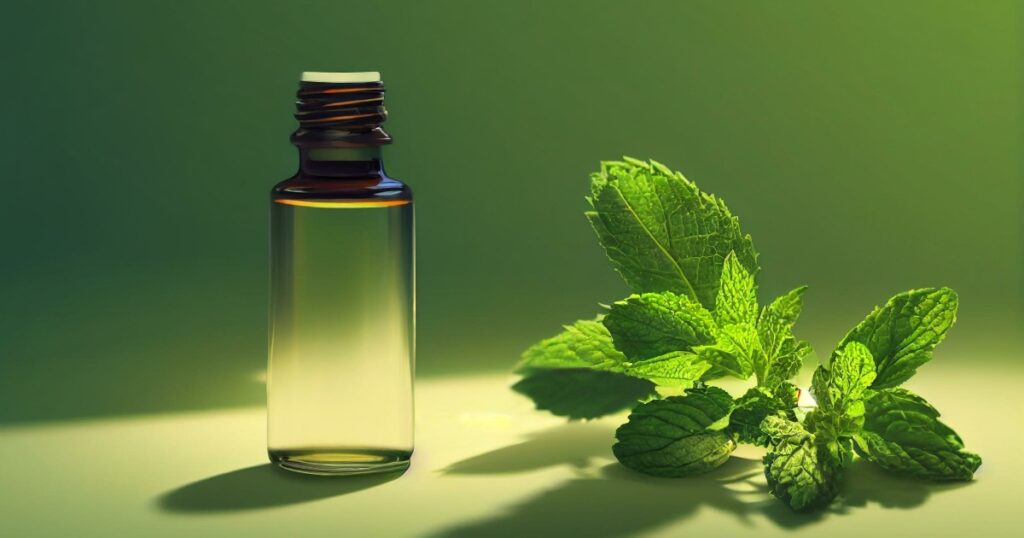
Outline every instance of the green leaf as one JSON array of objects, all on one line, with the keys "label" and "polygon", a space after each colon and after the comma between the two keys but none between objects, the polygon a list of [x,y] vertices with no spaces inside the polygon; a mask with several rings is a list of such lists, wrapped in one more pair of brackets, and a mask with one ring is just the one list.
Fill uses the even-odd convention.
[{"label": "green leaf", "polygon": [[944,338],[946,332],[955,321],[958,302],[957,294],[950,288],[928,288],[908,291],[894,296],[884,306],[875,309],[858,325],[845,336],[837,348],[843,348],[848,342],[855,341],[865,345],[874,358],[877,376],[872,387],[877,389],[895,387],[912,377],[918,367],[932,359],[932,351]]},{"label": "green leaf", "polygon": [[793,378],[801,370],[803,359],[810,353],[810,346],[806,341],[791,339],[786,341],[774,356],[768,354],[762,350],[759,354],[755,355],[754,366],[754,372],[757,377],[759,385],[771,388],[775,387]]},{"label": "green leaf", "polygon": [[964,445],[960,437],[950,428],[939,420],[940,413],[924,399],[902,388],[891,388],[874,392],[866,400],[866,420],[855,446],[860,454],[890,472],[934,480],[970,480],[982,462],[978,455],[964,451]]},{"label": "green leaf", "polygon": [[625,373],[635,377],[646,379],[660,386],[687,388],[693,386],[710,367],[710,364],[703,360],[694,353],[678,351],[674,351],[657,357],[632,364],[626,368]]},{"label": "green leaf", "polygon": [[727,255],[734,250],[740,263],[752,274],[758,273],[756,254],[749,236],[742,233],[738,220],[717,197],[702,192],[681,174],[653,161],[647,162],[626,158],[622,161],[602,162],[601,171],[591,176],[592,196],[587,199],[593,209],[586,214],[610,260],[629,286],[637,293],[672,291],[696,300],[709,310],[714,308],[723,264]]},{"label": "green leaf", "polygon": [[690,476],[711,470],[724,463],[735,448],[735,442],[721,429],[726,426],[733,402],[727,392],[717,388],[689,389],[685,395],[647,402],[634,409],[627,423],[619,427],[616,433],[617,442],[613,447],[614,454],[623,465],[637,471],[655,476],[670,477]]},{"label": "green leaf", "polygon": [[800,314],[802,309],[802,296],[806,289],[805,285],[777,298],[770,304],[762,309],[757,319],[757,330],[760,340],[761,353],[755,359],[753,366],[759,385],[773,387],[790,379],[798,373],[803,363],[803,359],[810,351],[810,347],[806,342],[796,339],[792,333],[792,328]]},{"label": "green leaf", "polygon": [[603,323],[612,336],[616,348],[632,359],[637,360],[652,358],[673,351],[687,351],[693,346],[713,342],[716,328],[711,313],[693,299],[670,292],[636,294],[611,305]]},{"label": "green leaf", "polygon": [[655,386],[649,381],[632,377],[622,374],[586,369],[552,369],[548,370],[538,370],[528,374],[514,385],[512,389],[532,399],[538,410],[546,410],[558,416],[563,416],[573,419],[590,419],[624,410],[649,397],[656,395]]},{"label": "green leaf", "polygon": [[757,288],[754,277],[745,269],[736,256],[735,252],[730,252],[726,258],[723,265],[719,289],[716,299],[714,314],[716,320],[719,325],[738,324],[743,323],[752,324],[756,323],[758,315],[758,305],[756,295]]},{"label": "green leaf", "polygon": [[863,399],[867,390],[875,379],[874,361],[868,348],[859,342],[850,342],[834,355],[828,368],[821,364],[815,372],[812,382],[812,392],[819,406],[841,413],[846,413],[851,405]]},{"label": "green leaf", "polygon": [[767,417],[781,413],[790,420],[796,421],[794,409],[797,404],[798,389],[790,383],[782,383],[773,390],[763,387],[752,387],[742,396],[738,399],[729,419],[729,431],[736,435],[739,442],[764,446],[768,445],[769,437],[761,428],[761,424]]},{"label": "green leaf", "polygon": [[857,342],[851,342],[835,354],[829,368],[821,364],[814,372],[811,391],[819,407],[807,415],[804,426],[820,438],[837,441],[848,438],[860,432],[864,422],[865,407],[863,401],[867,390],[875,378],[874,362],[870,353],[865,346]]},{"label": "green leaf", "polygon": [[722,327],[718,333],[718,340],[713,344],[694,347],[692,351],[712,366],[703,378],[712,379],[728,375],[743,379],[747,379],[753,373],[755,357],[760,353],[760,344],[756,330],[751,324],[735,324]]},{"label": "green leaf", "polygon": [[621,371],[627,359],[622,353],[616,350],[611,335],[599,320],[580,320],[566,327],[563,332],[551,338],[546,339],[526,350],[516,368],[517,373],[526,373],[540,369],[569,368],[591,368],[609,371]]},{"label": "green leaf", "polygon": [[782,354],[785,343],[794,340],[791,330],[802,310],[802,297],[808,287],[803,286],[778,297],[761,311],[757,320],[757,329],[762,341],[762,347],[768,357],[776,357]]},{"label": "green leaf", "polygon": [[768,416],[762,424],[762,429],[770,439],[768,450],[763,459],[769,491],[796,511],[803,511],[828,505],[838,493],[843,474],[843,460],[824,443],[820,443],[813,433],[808,432],[800,423],[777,416]]},{"label": "green leaf", "polygon": [[778,297],[763,310],[762,315],[768,319],[765,320],[773,323],[778,322],[790,327],[796,322],[802,311],[802,297],[808,288],[807,286],[801,286],[790,291],[785,294]]}]

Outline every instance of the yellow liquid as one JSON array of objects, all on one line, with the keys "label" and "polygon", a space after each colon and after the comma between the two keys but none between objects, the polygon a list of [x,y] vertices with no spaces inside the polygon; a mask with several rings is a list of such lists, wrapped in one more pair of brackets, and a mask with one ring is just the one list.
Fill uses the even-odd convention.
[{"label": "yellow liquid", "polygon": [[340,201],[278,200],[272,207],[271,333],[268,378],[268,448],[272,462],[293,470],[318,474],[359,474],[406,468],[413,450],[414,293],[412,204],[407,201]]}]

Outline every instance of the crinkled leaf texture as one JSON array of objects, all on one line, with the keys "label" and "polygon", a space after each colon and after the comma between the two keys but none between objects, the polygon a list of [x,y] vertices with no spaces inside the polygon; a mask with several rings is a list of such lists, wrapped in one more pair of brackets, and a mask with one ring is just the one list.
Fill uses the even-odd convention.
[{"label": "crinkled leaf texture", "polygon": [[907,390],[900,388],[891,388],[875,392],[866,399],[866,418],[863,430],[856,439],[855,447],[859,454],[890,472],[934,480],[970,480],[982,462],[978,455],[964,451],[964,444],[958,435],[938,419],[940,413],[924,399]]},{"label": "crinkled leaf texture", "polygon": [[848,438],[859,432],[864,422],[864,399],[866,392],[875,378],[874,361],[868,349],[860,342],[850,342],[835,354],[829,367],[820,364],[813,374],[811,391],[819,406],[808,415],[805,426],[820,437],[826,436],[830,439]]},{"label": "crinkled leaf texture", "polygon": [[753,372],[755,356],[760,352],[760,346],[756,329],[752,324],[732,324],[719,328],[716,343],[700,346],[694,346],[693,351],[712,366],[704,379],[712,379],[728,375],[742,379],[747,379]]},{"label": "crinkled leaf texture", "polygon": [[857,342],[851,342],[836,353],[827,370],[822,369],[826,374],[827,380],[824,384],[825,389],[818,399],[819,405],[827,406],[841,412],[845,412],[852,403],[863,400],[864,396],[876,377],[873,358],[866,346]]},{"label": "crinkled leaf texture", "polygon": [[844,460],[799,423],[779,416],[768,416],[761,426],[770,439],[768,450],[763,459],[765,475],[769,486],[769,491],[796,511],[804,511],[828,505],[838,493],[842,480]]},{"label": "crinkled leaf texture", "polygon": [[656,395],[655,387],[652,382],[622,374],[588,369],[551,369],[536,371],[528,374],[511,388],[516,391],[532,399],[539,410],[546,410],[557,416],[562,416],[572,419],[591,419],[628,409],[639,401]]},{"label": "crinkled leaf texture", "polygon": [[842,340],[836,349],[842,349],[848,342],[855,341],[865,345],[874,358],[877,376],[873,384],[873,389],[896,387],[913,376],[919,366],[931,360],[933,350],[944,338],[947,331],[955,321],[958,304],[957,294],[951,289],[943,287],[912,290],[895,295],[883,306],[875,309]]},{"label": "crinkled leaf texture", "polygon": [[759,308],[756,295],[757,289],[754,277],[740,262],[734,252],[730,252],[724,262],[720,282],[720,287],[716,297],[714,316],[719,325],[746,323],[752,324],[756,322]]},{"label": "crinkled leaf texture", "polygon": [[632,376],[648,380],[658,385],[668,387],[687,388],[694,385],[711,366],[696,354],[682,351],[672,351],[661,356],[631,364],[626,368],[625,373]]},{"label": "crinkled leaf texture", "polygon": [[711,313],[695,300],[672,292],[636,294],[611,305],[603,323],[612,336],[615,347],[632,360],[641,360],[655,357],[674,351],[688,351],[694,346],[714,342],[716,326]]},{"label": "crinkled leaf texture", "polygon": [[[728,375],[742,379],[755,375],[760,386],[772,389],[781,385],[796,375],[810,349],[808,343],[796,339],[792,333],[792,327],[801,312],[801,297],[807,287],[798,288],[780,297],[758,312],[755,297],[756,289],[750,276],[748,284],[738,284],[746,270],[734,262],[731,268],[723,272],[722,289],[718,297],[719,308],[726,308],[726,313],[714,312],[721,324],[714,343],[692,347],[694,351],[712,366],[703,379],[714,379]],[[743,319],[747,321],[729,322]]]},{"label": "crinkled leaf texture", "polygon": [[725,391],[714,387],[688,390],[685,396],[676,396],[644,403],[633,410],[627,423],[619,427],[616,433],[617,443],[612,447],[616,458],[627,467],[646,474],[664,477],[678,477],[696,475],[713,469],[724,463],[735,448],[735,442],[724,430],[734,401]]},{"label": "crinkled leaf texture", "polygon": [[709,310],[714,309],[724,259],[733,250],[738,260],[752,275],[758,273],[756,255],[750,236],[742,233],[738,220],[718,197],[702,192],[679,172],[674,172],[658,162],[624,158],[623,161],[602,162],[600,171],[591,176],[591,197],[587,198],[592,209],[586,215],[612,263],[635,293],[672,291],[696,300]]},{"label": "crinkled leaf texture", "polygon": [[769,416],[781,413],[788,419],[795,421],[796,417],[794,410],[797,405],[798,388],[787,382],[779,385],[772,390],[765,387],[752,387],[742,396],[736,400],[735,407],[730,416],[728,431],[734,434],[740,443],[748,443],[760,446],[768,446],[769,436],[761,428],[761,423]]},{"label": "crinkled leaf texture", "polygon": [[567,368],[592,368],[609,371],[621,371],[626,360],[625,355],[615,349],[611,335],[599,319],[593,320],[581,320],[565,327],[563,332],[553,337],[545,339],[526,350],[523,354],[522,359],[516,368],[516,372],[523,373],[538,369]]},{"label": "crinkled leaf texture", "polygon": [[760,346],[760,354],[754,357],[753,370],[761,386],[774,387],[792,378],[800,370],[804,358],[810,351],[810,347],[806,342],[796,339],[792,333],[792,329],[802,310],[802,296],[807,288],[803,286],[777,298],[767,306],[762,309],[757,318],[756,325]]}]

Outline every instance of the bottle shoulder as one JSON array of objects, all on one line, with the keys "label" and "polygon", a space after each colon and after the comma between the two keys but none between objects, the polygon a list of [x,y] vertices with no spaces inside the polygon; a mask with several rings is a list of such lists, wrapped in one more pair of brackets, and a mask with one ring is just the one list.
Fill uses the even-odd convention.
[{"label": "bottle shoulder", "polygon": [[272,200],[348,201],[355,200],[403,201],[411,202],[413,198],[412,189],[400,180],[383,175],[366,178],[338,178],[307,176],[298,174],[275,185],[271,191]]}]

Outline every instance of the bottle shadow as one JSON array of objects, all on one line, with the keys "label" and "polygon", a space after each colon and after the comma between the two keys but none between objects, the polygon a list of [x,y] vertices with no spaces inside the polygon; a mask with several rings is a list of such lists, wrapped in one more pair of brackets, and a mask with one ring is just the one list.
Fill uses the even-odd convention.
[{"label": "bottle shadow", "polygon": [[720,467],[706,474],[682,479],[657,478],[634,472],[616,463],[589,465],[590,460],[607,461],[614,430],[606,425],[589,423],[572,423],[531,435],[526,441],[469,458],[451,465],[442,471],[445,475],[500,474],[533,470],[558,465],[570,465],[580,475],[487,518],[462,523],[432,534],[433,538],[493,537],[567,534],[599,538],[636,534],[691,518],[701,510],[710,509],[730,516],[752,529],[767,523],[785,529],[801,528],[875,504],[884,508],[907,509],[922,505],[933,492],[960,487],[965,484],[937,484],[890,476],[862,459],[851,463],[843,490],[843,497],[827,510],[810,513],[796,513],[768,493],[760,460],[734,456]]},{"label": "bottle shadow", "polygon": [[156,502],[161,510],[178,513],[207,513],[251,510],[290,505],[349,494],[381,485],[401,476],[402,471],[375,475],[340,477],[309,476],[283,470],[269,463],[240,469],[206,478],[178,487],[159,496]]}]

